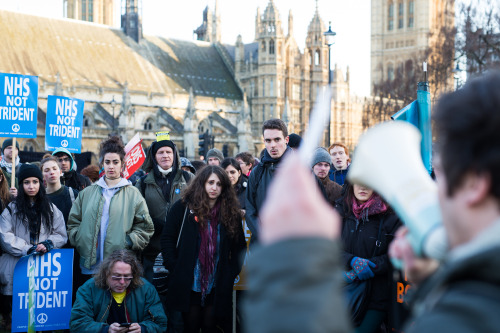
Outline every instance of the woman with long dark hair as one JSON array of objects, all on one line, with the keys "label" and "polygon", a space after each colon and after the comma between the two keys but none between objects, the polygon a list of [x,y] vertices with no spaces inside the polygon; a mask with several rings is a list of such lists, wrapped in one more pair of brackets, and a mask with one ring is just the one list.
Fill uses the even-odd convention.
[{"label": "woman with long dark hair", "polygon": [[245,209],[246,191],[248,183],[248,178],[243,174],[239,163],[233,158],[226,158],[222,161],[221,166],[226,172],[235,191],[240,205],[240,209],[244,210],[243,211],[243,215],[245,213]]},{"label": "woman with long dark hair", "polygon": [[[15,200],[8,205],[1,215],[0,224],[0,243],[4,253],[0,258],[0,279],[2,298],[2,306],[11,309],[12,303],[13,281],[14,268],[20,257],[34,252],[45,253],[53,249],[62,247],[67,241],[66,227],[63,216],[59,209],[50,202],[42,185],[43,178],[40,169],[33,165],[23,164],[20,168],[18,176],[19,185],[18,194]],[[4,311],[4,318],[10,318],[8,311]]]},{"label": "woman with long dark hair", "polygon": [[236,196],[226,172],[220,166],[207,166],[198,173],[183,193],[182,198],[174,204],[167,216],[162,236],[162,252],[166,268],[170,271],[167,304],[170,310],[179,311],[183,314],[185,333],[197,332],[216,332],[216,324],[227,323],[231,315],[231,297],[234,280],[241,270],[240,256],[246,244],[242,228],[240,211]]},{"label": "woman with long dark hair", "polygon": [[80,192],[71,209],[68,220],[68,235],[71,245],[75,247],[80,255],[80,264],[83,280],[73,283],[78,287],[88,280],[103,260],[114,251],[120,249],[127,249],[135,251],[143,251],[154,231],[154,226],[144,199],[138,190],[126,179],[121,174],[125,166],[125,156],[124,145],[119,137],[113,136],[101,143],[99,155],[100,162],[105,174],[95,183]]},{"label": "woman with long dark hair", "polygon": [[396,231],[401,225],[399,218],[382,199],[379,195],[369,188],[356,184],[347,184],[345,196],[337,201],[336,207],[343,219],[341,237],[343,245],[343,253],[342,257],[345,268],[344,277],[347,283],[367,280],[370,285],[366,290],[365,295],[367,301],[361,313],[353,320],[356,328],[355,332],[359,333],[378,332],[381,324],[386,318],[390,300],[390,292],[389,285],[391,277],[392,267],[388,255],[388,249]]}]

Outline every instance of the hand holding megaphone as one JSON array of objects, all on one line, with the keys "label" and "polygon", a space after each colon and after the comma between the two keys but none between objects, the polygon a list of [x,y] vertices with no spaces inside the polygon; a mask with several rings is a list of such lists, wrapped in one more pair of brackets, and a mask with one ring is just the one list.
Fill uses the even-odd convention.
[{"label": "hand holding megaphone", "polygon": [[[360,139],[347,177],[350,182],[366,185],[381,195],[384,199],[395,211],[409,229],[407,236],[416,255],[428,257],[440,260],[444,257],[447,249],[446,235],[443,227],[437,192],[437,185],[430,177],[423,164],[420,153],[421,134],[412,124],[400,121],[393,121],[380,124],[368,130]],[[380,149],[389,152],[389,158],[380,159]]]}]

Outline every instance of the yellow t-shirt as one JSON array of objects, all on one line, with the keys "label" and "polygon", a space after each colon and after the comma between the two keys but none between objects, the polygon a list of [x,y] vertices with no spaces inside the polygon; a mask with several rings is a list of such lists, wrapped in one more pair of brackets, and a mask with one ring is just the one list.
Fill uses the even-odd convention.
[{"label": "yellow t-shirt", "polygon": [[122,304],[124,299],[126,295],[126,291],[120,292],[122,293],[118,293],[111,291],[112,295],[116,302],[119,306]]}]

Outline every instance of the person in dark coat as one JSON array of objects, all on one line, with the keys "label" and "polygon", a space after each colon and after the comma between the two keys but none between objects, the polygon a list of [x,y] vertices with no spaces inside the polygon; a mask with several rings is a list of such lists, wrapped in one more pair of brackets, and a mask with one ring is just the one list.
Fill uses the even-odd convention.
[{"label": "person in dark coat", "polygon": [[342,261],[345,269],[344,278],[348,284],[357,280],[371,280],[371,290],[370,301],[365,314],[362,319],[355,323],[356,332],[376,332],[384,320],[388,311],[390,291],[389,284],[392,268],[388,254],[389,243],[393,240],[396,231],[401,225],[399,218],[381,198],[381,197],[372,190],[360,185],[347,183],[345,196],[337,201],[337,210],[343,219],[341,238],[343,246]]},{"label": "person in dark coat", "polygon": [[254,244],[258,242],[259,234],[259,214],[266,197],[268,188],[271,183],[277,168],[284,156],[293,150],[287,146],[289,140],[287,127],[281,119],[270,119],[264,122],[262,129],[265,147],[261,161],[252,171],[250,175],[246,198],[246,222],[252,234],[251,243]]},{"label": "person in dark coat", "polygon": [[61,180],[61,184],[75,189],[78,191],[81,191],[92,184],[89,178],[80,174],[76,173],[76,164],[72,155],[67,149],[63,148],[58,148],[51,154],[56,157],[60,166],[62,173]]},{"label": "person in dark coat", "polygon": [[243,214],[245,213],[245,209],[246,191],[248,184],[248,178],[243,174],[241,170],[240,165],[234,158],[227,158],[222,161],[221,166],[227,173],[238,198],[240,209],[243,210]]},{"label": "person in dark coat", "polygon": [[[241,222],[241,215],[236,196],[226,172],[218,166],[207,166],[198,173],[183,193],[182,198],[173,205],[167,217],[161,241],[164,264],[169,271],[169,286],[167,294],[167,305],[171,310],[183,312],[184,333],[199,332],[201,327],[204,332],[217,332],[216,324],[228,323],[232,313],[231,302],[234,280],[241,270],[242,264],[239,257],[246,245]],[[223,330],[229,332],[230,328]]]}]

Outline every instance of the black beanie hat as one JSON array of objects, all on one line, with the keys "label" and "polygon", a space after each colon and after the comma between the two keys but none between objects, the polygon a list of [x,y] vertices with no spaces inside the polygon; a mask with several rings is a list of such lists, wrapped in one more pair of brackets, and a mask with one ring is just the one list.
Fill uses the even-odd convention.
[{"label": "black beanie hat", "polygon": [[20,185],[26,178],[34,177],[38,178],[42,183],[43,181],[43,177],[42,173],[40,169],[34,165],[30,164],[22,164],[21,166],[17,177]]},{"label": "black beanie hat", "polygon": [[300,136],[294,133],[293,133],[289,135],[289,139],[288,146],[292,148],[297,148],[300,146],[302,139]]},{"label": "black beanie hat", "polygon": [[175,144],[170,140],[164,140],[160,141],[156,141],[152,143],[152,148],[153,156],[155,156],[158,150],[163,147],[171,147],[175,154],[176,149],[175,148]]},{"label": "black beanie hat", "polygon": [[[13,142],[13,139],[11,138],[7,138],[9,139],[4,140],[2,146],[2,151],[3,153],[4,149],[10,146],[12,146]],[[16,139],[16,146],[19,151],[20,148],[19,143]]]}]

